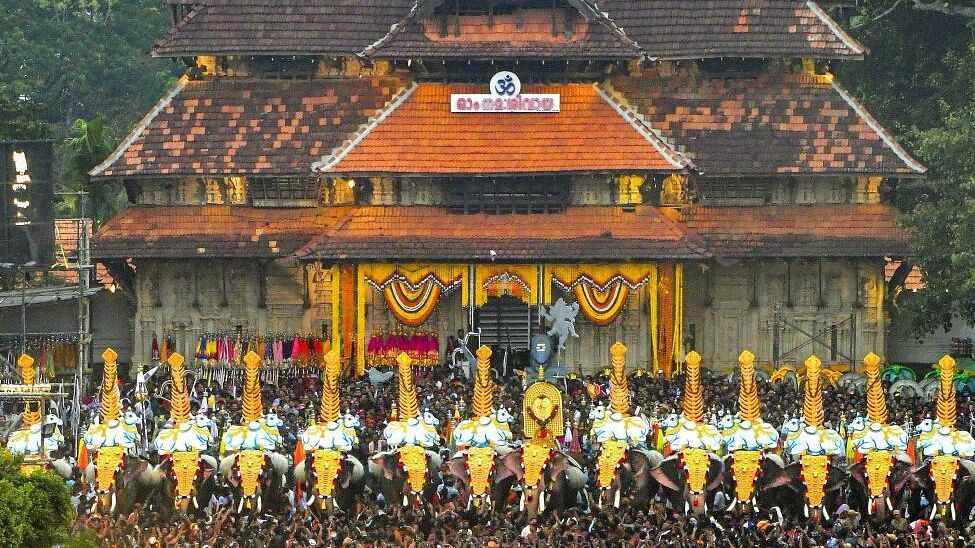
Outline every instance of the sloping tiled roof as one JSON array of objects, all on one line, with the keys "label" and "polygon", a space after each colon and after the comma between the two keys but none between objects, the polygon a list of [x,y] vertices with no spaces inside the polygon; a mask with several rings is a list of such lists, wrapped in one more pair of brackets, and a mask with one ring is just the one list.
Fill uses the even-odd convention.
[{"label": "sloping tiled roof", "polygon": [[877,257],[906,254],[909,234],[898,221],[894,210],[888,206],[877,204],[818,204],[814,205],[746,206],[737,207],[715,206],[686,206],[681,210],[680,217],[683,225],[704,239],[715,256],[734,258],[757,257]]},{"label": "sloping tiled roof", "polygon": [[524,93],[556,93],[561,95],[561,111],[557,113],[451,113],[450,97],[452,93],[484,93],[484,86],[455,84],[421,84],[397,100],[368,127],[315,166],[316,170],[332,173],[405,174],[447,174],[454,173],[479,174],[610,171],[617,170],[670,170],[683,168],[687,163],[600,90],[591,84],[525,85]]},{"label": "sloping tiled roof", "polygon": [[381,57],[451,57],[458,56],[502,58],[529,57],[608,58],[638,55],[633,43],[649,58],[783,57],[860,58],[866,49],[847,35],[815,2],[799,0],[574,0],[566,3],[581,6],[591,15],[587,37],[559,50],[545,40],[511,45],[510,35],[497,28],[495,40],[481,40],[479,45],[443,46],[426,36],[421,24],[432,2],[411,0],[196,0],[196,7],[154,46],[154,56],[184,56],[198,54],[333,54],[342,55],[369,53]]},{"label": "sloping tiled roof", "polygon": [[[913,265],[904,280],[903,286],[907,291],[916,292],[923,289],[926,285],[923,279],[923,275],[920,269],[917,265]],[[888,259],[885,264],[885,281],[890,282],[895,273],[902,264],[901,260]]]},{"label": "sloping tiled roof", "polygon": [[349,208],[299,208],[285,209],[238,206],[209,205],[205,206],[132,206],[119,213],[96,232],[92,242],[92,256],[97,259],[153,258],[232,257],[269,258],[287,256],[315,237],[326,232],[349,213]]},{"label": "sloping tiled roof", "polygon": [[384,78],[309,80],[281,80],[238,78],[215,78],[202,81],[188,81],[184,78],[133,131],[114,154],[92,172],[95,177],[188,175],[195,174],[252,174],[285,175],[308,174],[312,163],[338,146],[357,128],[384,106],[405,83],[401,80]]},{"label": "sloping tiled roof", "polygon": [[163,38],[156,43],[152,54],[159,56],[179,56],[201,54],[255,54],[259,55],[336,54],[355,54],[387,34],[391,26],[408,14],[415,0],[204,0],[180,22]]},{"label": "sloping tiled roof", "polygon": [[814,1],[796,0],[598,0],[599,8],[608,12],[611,19],[651,58],[682,59],[728,57],[764,57],[861,58],[867,49],[847,35]]},{"label": "sloping tiled roof", "polygon": [[926,171],[849,94],[828,76],[765,73],[753,78],[711,78],[701,75],[694,76],[683,74],[673,78],[648,78],[620,77],[611,79],[611,86],[643,116],[646,123],[666,137],[707,175],[756,175],[802,173],[831,174],[853,173],[892,175],[919,175]]},{"label": "sloping tiled roof", "polygon": [[[449,17],[434,15],[424,17],[412,16],[400,24],[388,35],[365,50],[367,56],[382,58],[404,58],[425,57],[471,59],[529,59],[548,58],[571,59],[633,59],[641,56],[637,45],[622,34],[600,13],[589,21],[569,6],[554,12],[549,9],[528,9],[505,15]],[[553,21],[557,24],[553,33]]]},{"label": "sloping tiled roof", "polygon": [[564,213],[529,215],[453,214],[440,207],[415,206],[361,207],[348,219],[310,244],[297,255],[326,260],[438,260],[478,262],[492,260],[491,249],[497,253],[495,259],[500,262],[560,260],[565,261],[625,261],[655,259],[695,259],[709,256],[696,238],[688,235],[655,207],[639,206],[631,213],[616,207],[570,207]]}]

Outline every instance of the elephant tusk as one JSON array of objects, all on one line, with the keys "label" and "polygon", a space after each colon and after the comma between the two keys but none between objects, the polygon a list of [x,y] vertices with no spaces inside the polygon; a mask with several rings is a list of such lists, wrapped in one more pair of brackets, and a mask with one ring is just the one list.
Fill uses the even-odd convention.
[{"label": "elephant tusk", "polygon": [[525,500],[526,494],[525,496],[525,492],[523,489],[520,499],[519,507],[519,511],[523,512],[525,509]]},{"label": "elephant tusk", "polygon": [[238,505],[238,514],[242,512],[246,497],[242,497]]},{"label": "elephant tusk", "polygon": [[408,506],[408,495],[404,494],[403,501],[403,505],[404,507]]},{"label": "elephant tusk", "polygon": [[726,511],[729,512],[733,511],[736,506],[738,502],[738,500],[736,496],[735,498],[733,498],[731,503],[728,507]]},{"label": "elephant tusk", "polygon": [[824,505],[821,509],[822,514],[824,518],[824,519],[828,521],[830,519],[829,516],[828,512],[825,507]]},{"label": "elephant tusk", "polygon": [[807,518],[809,518],[809,508],[808,504],[805,504],[804,507],[804,516]]},{"label": "elephant tusk", "polygon": [[690,512],[690,505],[688,501],[686,499],[685,502],[685,514],[689,514]]},{"label": "elephant tusk", "polygon": [[893,511],[892,501],[891,501],[889,496],[884,498],[887,506],[890,511]]},{"label": "elephant tusk", "polygon": [[260,514],[262,510],[262,500],[261,496],[257,495],[257,513]]},{"label": "elephant tusk", "polygon": [[949,503],[951,512],[951,515],[952,521],[956,521],[956,511],[955,507],[953,503]]},{"label": "elephant tusk", "polygon": [[620,506],[621,492],[620,488],[615,490],[614,503],[614,508],[619,508]]},{"label": "elephant tusk", "polygon": [[937,512],[937,504],[935,504],[932,510],[929,520],[933,520],[934,519]]},{"label": "elephant tusk", "polygon": [[112,492],[111,498],[111,502],[110,513],[113,515],[116,507],[116,494],[114,490]]}]

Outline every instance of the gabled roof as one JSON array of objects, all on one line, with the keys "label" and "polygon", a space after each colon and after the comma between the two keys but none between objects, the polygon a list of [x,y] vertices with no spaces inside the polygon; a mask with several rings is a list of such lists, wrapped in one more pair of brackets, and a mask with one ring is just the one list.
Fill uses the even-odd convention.
[{"label": "gabled roof", "polygon": [[551,40],[525,40],[493,28],[484,28],[480,34],[497,34],[497,39],[471,44],[433,40],[423,25],[438,0],[197,0],[196,5],[152,50],[156,56],[186,56],[202,54],[269,55],[367,55],[379,57],[488,58],[632,58],[644,55],[653,59],[680,59],[734,57],[772,57],[861,58],[867,50],[843,31],[815,2],[799,0],[566,0],[566,4],[586,17],[585,33],[554,47]]},{"label": "gabled roof", "polygon": [[352,261],[439,260],[474,262],[495,260],[502,262],[537,261],[573,261],[600,260],[618,262],[658,259],[695,259],[709,256],[699,241],[652,206],[637,206],[633,212],[627,212],[618,207],[594,206],[568,208],[564,213],[529,215],[453,214],[440,207],[416,206],[360,207],[347,219],[309,244],[296,254],[300,257],[333,261],[348,260]]},{"label": "gabled roof", "polygon": [[184,78],[150,112],[113,154],[91,172],[94,177],[126,176],[130,177],[210,174],[301,175],[309,174],[311,164],[343,142],[352,132],[382,108],[406,82],[391,78],[281,80],[238,78],[215,78],[202,81],[190,81]]},{"label": "gabled roof", "polygon": [[207,205],[203,206],[130,206],[99,228],[92,241],[92,256],[97,259],[154,258],[271,258],[288,256],[312,239],[329,230],[349,214],[350,208],[337,207],[325,208],[259,208],[244,206]]},{"label": "gabled roof", "polygon": [[619,77],[609,80],[612,88],[641,115],[646,124],[656,130],[691,160],[705,175],[720,176],[789,174],[864,174],[918,176],[926,171],[858,102],[829,76],[765,73],[756,77],[720,78],[684,72],[672,78]]},{"label": "gabled roof", "polygon": [[323,173],[384,175],[391,174],[464,174],[481,175],[527,173],[640,171],[664,171],[679,170],[691,165],[623,108],[593,84],[525,85],[522,93],[560,94],[562,111],[553,113],[451,113],[451,94],[485,93],[484,86],[461,84],[419,84],[391,102],[389,107],[344,144],[314,166],[315,170]]},{"label": "gabled roof", "polygon": [[428,57],[451,59],[537,59],[542,58],[577,59],[632,59],[641,56],[637,44],[628,38],[608,19],[607,14],[598,11],[585,0],[569,0],[561,3],[561,9],[524,9],[512,14],[455,17],[451,16],[430,15],[444,0],[420,0],[408,16],[394,26],[387,35],[361,52],[369,57],[388,58],[405,58]]},{"label": "gabled roof", "polygon": [[389,32],[391,26],[408,14],[415,0],[203,0],[194,2],[197,6],[156,43],[152,51],[155,56],[171,57],[204,54],[270,55],[337,54],[351,55],[357,53]]},{"label": "gabled roof", "polygon": [[607,12],[612,21],[651,58],[666,59],[686,59],[732,57],[755,57],[862,58],[867,49],[851,37],[813,1],[799,0],[597,0],[598,8]]},{"label": "gabled roof", "polygon": [[813,205],[727,206],[684,206],[677,219],[688,231],[697,234],[707,242],[708,249],[718,258],[807,257],[876,257],[905,255],[908,251],[909,232],[898,222],[896,213],[891,207],[879,204],[817,204]]}]

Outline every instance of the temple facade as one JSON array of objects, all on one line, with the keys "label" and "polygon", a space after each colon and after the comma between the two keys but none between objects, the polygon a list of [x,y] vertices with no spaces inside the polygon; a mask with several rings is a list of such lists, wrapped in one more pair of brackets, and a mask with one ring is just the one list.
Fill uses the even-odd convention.
[{"label": "temple facade", "polygon": [[[906,255],[908,239],[892,208],[881,203],[881,188],[891,178],[920,177],[926,171],[832,75],[830,65],[863,60],[867,52],[813,1],[479,0],[202,0],[186,5],[171,0],[174,24],[152,53],[184,61],[187,71],[92,176],[124,181],[132,204],[97,232],[92,254],[137,296],[133,361],[147,363],[168,349],[207,359],[207,343],[253,338],[319,341],[340,349],[349,372],[387,363],[391,342],[443,362],[450,335],[473,332],[495,349],[495,359],[525,360],[532,332],[574,320],[574,331],[556,357],[571,372],[585,373],[606,368],[611,343],[625,342],[629,366],[669,372],[692,349],[702,354],[704,366],[724,370],[748,347],[762,364],[794,363],[815,352],[827,363],[854,363],[868,351],[885,354],[887,323],[884,259]],[[214,359],[239,359],[231,346]]]}]

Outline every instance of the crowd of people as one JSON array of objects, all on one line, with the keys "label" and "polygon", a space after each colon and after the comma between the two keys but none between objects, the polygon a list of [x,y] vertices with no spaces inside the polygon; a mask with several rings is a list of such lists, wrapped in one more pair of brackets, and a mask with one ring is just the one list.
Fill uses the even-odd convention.
[{"label": "crowd of people", "polygon": [[[652,500],[649,512],[585,504],[569,510],[529,516],[516,503],[502,508],[471,508],[459,498],[446,472],[440,472],[438,496],[423,507],[406,507],[386,501],[368,487],[355,509],[325,514],[307,509],[292,488],[283,495],[284,513],[236,514],[231,494],[210,497],[203,512],[184,516],[149,510],[141,504],[117,517],[89,513],[92,496],[81,482],[71,484],[77,513],[76,528],[92,533],[107,546],[135,546],[286,547],[295,546],[701,546],[909,546],[963,546],[975,543],[975,525],[954,524],[895,516],[889,523],[876,525],[846,507],[826,520],[799,520],[775,513],[748,513],[746,507],[702,517],[687,516],[658,496]],[[317,410],[321,387],[316,375],[281,377],[276,384],[264,384],[264,407],[282,418],[283,453],[291,455],[301,431]],[[365,456],[385,449],[382,431],[393,410],[396,394],[396,380],[377,386],[366,380],[342,381],[343,410],[361,418],[358,454]],[[456,415],[467,418],[473,385],[461,369],[445,367],[417,370],[416,383],[422,407],[439,418],[442,425]],[[587,433],[589,408],[607,398],[608,378],[600,375],[565,380],[565,415],[578,431],[574,456],[589,470],[595,455]],[[646,375],[631,377],[632,402],[646,415],[660,417],[680,410],[682,380]],[[239,388],[200,379],[193,387],[190,401],[195,410],[204,409],[222,429],[241,420]],[[764,419],[777,425],[801,412],[801,395],[792,382],[760,383]],[[862,393],[830,387],[824,395],[828,425],[839,429],[841,417],[850,419],[864,408]],[[709,416],[736,411],[738,387],[734,379],[714,378],[704,383]],[[916,424],[931,415],[933,403],[909,394],[888,399],[891,422]],[[522,389],[529,380],[522,374],[498,380],[495,404],[520,415]],[[149,394],[158,394],[146,403],[149,441],[168,416],[164,392],[158,389],[165,373],[150,381]],[[958,428],[971,429],[973,410],[969,396],[959,396]],[[511,425],[517,439],[521,436],[520,420]]]}]

